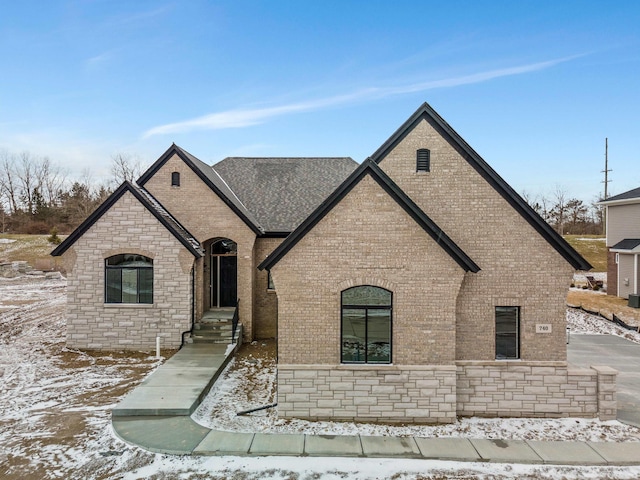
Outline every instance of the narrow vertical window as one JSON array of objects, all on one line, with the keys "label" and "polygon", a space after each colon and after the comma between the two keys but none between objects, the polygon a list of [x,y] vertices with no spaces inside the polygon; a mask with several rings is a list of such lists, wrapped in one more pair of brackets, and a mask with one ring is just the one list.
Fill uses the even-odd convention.
[{"label": "narrow vertical window", "polygon": [[499,306],[495,308],[495,337],[496,359],[516,359],[520,358],[520,308],[512,306]]},{"label": "narrow vertical window", "polygon": [[172,172],[171,177],[171,185],[174,186],[180,186],[180,173],[178,172]]},{"label": "narrow vertical window", "polygon": [[272,276],[270,271],[268,271],[268,282],[267,289],[270,290],[275,290],[275,287]]},{"label": "narrow vertical window", "polygon": [[417,149],[416,170],[418,172],[430,172],[430,150],[426,149]]}]

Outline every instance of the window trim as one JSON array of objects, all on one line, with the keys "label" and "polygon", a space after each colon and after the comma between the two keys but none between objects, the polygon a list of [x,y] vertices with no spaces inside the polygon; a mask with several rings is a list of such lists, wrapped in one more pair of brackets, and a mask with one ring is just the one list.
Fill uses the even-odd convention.
[{"label": "window trim", "polygon": [[174,187],[180,187],[180,172],[175,171],[177,172],[171,172],[171,186]]},{"label": "window trim", "polygon": [[416,172],[419,173],[421,172],[424,173],[430,172],[430,164],[431,166],[430,157],[430,150],[425,148],[421,148],[416,151]]},{"label": "window trim", "polygon": [[[521,314],[522,310],[520,306],[510,305],[496,305],[494,308],[494,340],[495,360],[502,361],[517,360],[521,359]],[[497,322],[498,318],[498,309],[512,309],[516,313],[515,324],[515,332],[514,336],[515,342],[515,356],[498,356],[498,326]]]},{"label": "window trim", "polygon": [[[340,364],[345,365],[363,365],[378,366],[391,365],[393,358],[393,292],[385,288],[374,285],[356,285],[345,289],[340,292]],[[344,361],[344,313],[345,309],[365,310],[365,336],[364,340],[365,350],[365,361]],[[368,362],[368,338],[369,310],[388,310],[389,314],[389,360],[386,362]],[[390,297],[389,305],[357,305],[344,303],[344,292],[362,287],[371,287],[379,289],[389,293]]]},{"label": "window trim", "polygon": [[[131,254],[125,253],[110,256],[104,259],[104,305],[153,305],[154,301],[154,270],[153,259],[139,254]],[[136,284],[136,302],[127,302],[123,301],[122,274],[124,270],[135,270]],[[119,256],[125,256],[127,255],[135,255],[143,258],[148,261],[148,266],[133,266],[109,265],[109,260]],[[114,301],[109,294],[109,272],[117,272],[119,273],[119,295],[120,301]],[[141,294],[140,287],[143,282],[141,278],[141,271],[150,272],[150,282],[151,288],[150,297],[150,301],[141,301]]]}]

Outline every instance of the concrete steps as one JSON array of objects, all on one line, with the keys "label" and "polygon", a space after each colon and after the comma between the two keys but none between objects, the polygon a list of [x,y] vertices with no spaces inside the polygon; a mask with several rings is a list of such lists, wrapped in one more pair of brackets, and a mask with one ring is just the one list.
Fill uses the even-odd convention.
[{"label": "concrete steps", "polygon": [[199,322],[195,324],[191,337],[194,343],[228,344],[232,343],[232,334],[233,328],[232,321],[225,321],[213,322],[210,321],[206,322]]},{"label": "concrete steps", "polygon": [[[224,308],[214,308],[206,311],[200,321],[196,322],[190,338],[192,343],[203,344],[229,344],[233,343],[233,319],[235,312],[235,307],[226,307]],[[237,337],[240,330],[240,326],[238,326]]]}]

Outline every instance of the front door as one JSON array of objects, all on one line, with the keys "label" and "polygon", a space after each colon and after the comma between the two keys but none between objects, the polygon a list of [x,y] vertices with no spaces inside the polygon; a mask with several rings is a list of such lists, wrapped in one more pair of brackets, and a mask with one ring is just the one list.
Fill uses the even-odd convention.
[{"label": "front door", "polygon": [[237,299],[237,247],[234,241],[226,240],[220,240],[212,244],[211,251],[211,308],[224,307],[232,307],[236,305]]}]

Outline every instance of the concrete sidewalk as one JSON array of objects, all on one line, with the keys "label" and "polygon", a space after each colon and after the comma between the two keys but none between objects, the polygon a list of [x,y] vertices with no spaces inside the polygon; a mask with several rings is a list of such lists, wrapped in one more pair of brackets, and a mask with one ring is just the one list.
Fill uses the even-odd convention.
[{"label": "concrete sidewalk", "polygon": [[232,357],[235,351],[231,346],[220,344],[186,344],[176,353],[123,399],[112,411],[112,417],[169,416],[187,416],[192,414],[207,394],[213,384]]},{"label": "concrete sidewalk", "polygon": [[243,433],[211,430],[196,423],[188,416],[174,417],[156,417],[114,417],[113,422],[114,431],[121,439],[157,453],[186,455],[282,456],[349,457],[430,459],[453,461],[596,466],[640,464],[640,442],[627,442],[623,443],[601,442],[495,440],[458,438],[383,437],[361,436],[336,436],[293,434]]},{"label": "concrete sidewalk", "polygon": [[584,442],[499,440],[452,438],[390,437],[288,434],[244,433],[212,430],[196,423],[190,417],[234,354],[234,350],[223,345],[188,344],[138,386],[113,410],[112,423],[115,434],[125,441],[156,453],[187,455],[290,456],[396,458],[433,459],[455,461],[598,466],[615,465],[640,465],[640,442]]}]

